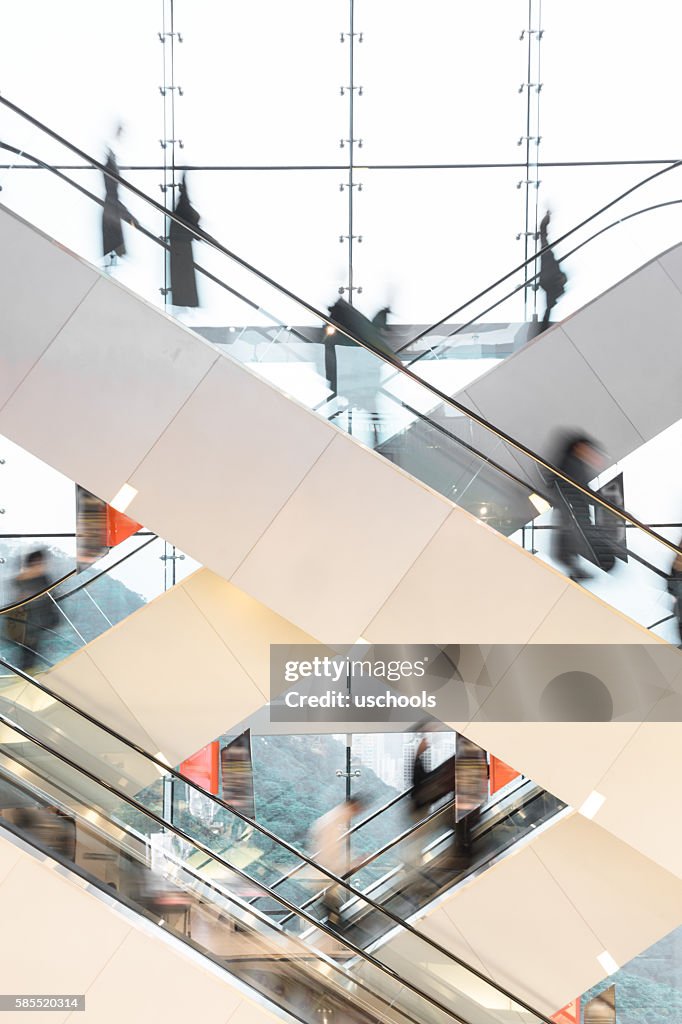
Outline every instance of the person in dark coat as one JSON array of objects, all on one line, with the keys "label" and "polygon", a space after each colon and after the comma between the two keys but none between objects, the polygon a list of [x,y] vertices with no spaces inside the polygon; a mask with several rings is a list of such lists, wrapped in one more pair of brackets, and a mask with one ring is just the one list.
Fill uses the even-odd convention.
[{"label": "person in dark coat", "polygon": [[17,645],[15,663],[18,668],[26,672],[44,666],[45,662],[41,654],[59,621],[59,614],[56,604],[49,594],[30,600],[33,596],[47,589],[51,581],[48,574],[47,559],[47,551],[41,547],[28,553],[14,583],[14,598],[16,602],[27,601],[12,613],[14,629],[10,637]]},{"label": "person in dark coat", "polygon": [[[429,807],[432,801],[426,790],[426,783],[430,773],[430,747],[428,738],[424,735],[419,742],[415,751],[412,769],[412,787],[410,795],[410,805],[412,824],[416,825],[427,816]],[[422,848],[424,840],[419,831],[412,832],[412,838],[407,842],[406,860],[410,867],[417,868],[422,864]]]},{"label": "person in dark coat", "polygon": [[[104,185],[105,193],[102,217],[102,244],[104,257],[109,259],[111,263],[115,263],[115,258],[125,256],[126,250],[122,226],[122,220],[134,226],[138,223],[118,197],[118,182],[108,175],[119,175],[119,168],[115,154],[112,149],[108,148],[106,158],[105,167],[108,174],[104,173]],[[115,135],[118,140],[124,132],[120,125]]]},{"label": "person in dark coat", "polygon": [[[558,496],[556,508],[558,515],[554,555],[567,569],[571,579],[578,581],[590,578],[589,574],[580,568],[578,560],[581,554],[588,558],[607,571],[612,567],[614,561],[607,536],[602,538],[593,525],[591,514],[592,504],[588,496],[560,478],[555,477],[554,481]],[[604,459],[596,443],[586,435],[576,434],[567,438],[556,462],[559,470],[587,489],[591,480],[604,468]]]},{"label": "person in dark coat", "polygon": [[548,210],[540,223],[540,240],[542,249],[547,249],[540,258],[539,286],[545,292],[546,306],[545,313],[541,325],[542,332],[549,326],[551,312],[558,300],[564,293],[567,280],[566,274],[561,270],[560,265],[553,253],[552,248],[548,246],[547,230],[551,219],[551,214]]},{"label": "person in dark coat", "polygon": [[668,591],[674,598],[674,612],[677,621],[678,635],[680,642],[678,646],[682,646],[682,555],[677,554],[675,558],[669,574],[667,587]]},{"label": "person in dark coat", "polygon": [[197,230],[200,220],[199,215],[189,201],[185,178],[179,185],[179,196],[174,212],[175,216],[182,220],[182,225],[172,219],[169,230],[170,250],[170,271],[172,302],[174,306],[195,307],[199,306],[193,255],[193,243],[195,235],[191,229]]}]

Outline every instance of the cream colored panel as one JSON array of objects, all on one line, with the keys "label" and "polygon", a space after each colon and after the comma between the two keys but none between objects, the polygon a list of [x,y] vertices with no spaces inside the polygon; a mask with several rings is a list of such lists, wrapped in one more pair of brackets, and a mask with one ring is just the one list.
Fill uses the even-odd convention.
[{"label": "cream colored panel", "polygon": [[0,841],[0,886],[4,881],[21,858],[21,851],[3,838]]},{"label": "cream colored panel", "polygon": [[489,975],[488,966],[479,957],[456,926],[446,909],[447,899],[442,902],[426,917],[418,921],[416,926],[419,932],[440,945],[474,969],[484,974]]},{"label": "cream colored panel", "polygon": [[[0,955],[3,978],[12,980],[11,991],[19,993],[84,993],[125,938],[130,928],[121,918],[112,915],[82,888],[53,871],[46,863],[40,863],[23,852],[19,861],[0,886],[0,909],[3,921],[12,924],[0,930]],[[3,837],[0,842],[3,846],[7,842]]]},{"label": "cream colored panel", "polygon": [[592,722],[502,723],[474,721],[461,726],[461,730],[474,741],[506,762],[573,807],[579,808],[590,793],[601,784],[602,777],[637,730],[638,723],[615,722],[597,723]]},{"label": "cream colored panel", "polygon": [[[648,948],[682,923],[682,881],[597,825],[579,815],[574,815],[537,837],[533,845],[533,851],[617,962],[622,965],[639,952]],[[638,806],[636,794],[630,794],[630,807]],[[646,830],[646,823],[640,820],[639,825]]]},{"label": "cream colored panel", "polygon": [[2,319],[2,344],[0,348],[0,408],[7,400],[13,391],[39,358],[99,277],[96,271],[78,260],[17,217],[0,206],[0,235],[2,239],[0,250],[0,308]]},{"label": "cream colored panel", "polygon": [[193,602],[222,639],[240,664],[264,694],[270,694],[270,644],[313,644],[316,640],[239,589],[208,570],[198,571],[182,584],[183,590]]},{"label": "cream colored panel", "polygon": [[576,584],[567,581],[565,590],[560,599],[549,612],[532,635],[532,643],[606,643],[610,644],[647,643],[665,643],[661,639],[604,603]]},{"label": "cream colored panel", "polygon": [[598,789],[607,799],[594,820],[682,879],[682,816],[679,811],[680,799],[680,751],[682,747],[682,722],[644,722],[599,782]]},{"label": "cream colored panel", "polygon": [[649,439],[679,418],[679,388],[682,369],[682,350],[680,344],[680,325],[682,321],[682,294],[658,263],[654,262],[644,267],[564,322],[563,329],[585,358],[642,437]]},{"label": "cream colored panel", "polygon": [[231,575],[338,431],[227,357],[220,358],[133,475],[131,482],[140,492],[131,508],[138,519],[226,578]]},{"label": "cream colored panel", "polygon": [[[548,1014],[603,978],[605,973],[596,958],[605,948],[622,964],[682,923],[682,882],[592,822],[573,814],[542,831],[534,840],[448,896],[417,926],[450,951],[497,980],[499,984]],[[419,962],[419,955],[410,937],[404,935],[384,946],[393,967]]]},{"label": "cream colored panel", "polygon": [[533,853],[533,845],[525,847],[483,874],[442,904],[455,926],[498,984],[528,1001],[533,1006],[549,1014],[600,979],[604,973],[596,959],[604,947],[579,912]]},{"label": "cream colored panel", "polygon": [[[4,992],[29,993],[85,993],[86,1013],[73,1015],[49,1012],[52,1024],[83,1018],[101,1024],[160,1020],[168,1024],[183,1024],[199,1018],[209,1024],[225,1024],[229,1021],[265,1022],[274,1018],[233,983],[230,978],[195,952],[129,911],[122,913],[110,897],[89,890],[76,875],[63,876],[52,864],[14,846],[0,829],[0,866],[13,856],[17,865],[0,886],[0,912],[6,925],[0,933],[0,951]],[[45,1014],[5,1014],[7,1021],[29,1022]]]},{"label": "cream colored panel", "polygon": [[153,740],[138,720],[132,708],[126,704],[89,655],[90,644],[39,677],[53,691],[73,703],[77,708],[85,710],[97,719],[104,722],[127,738],[147,749],[153,745]]},{"label": "cream colored panel", "polygon": [[404,643],[439,643],[451,637],[462,643],[523,643],[528,641],[569,585],[561,575],[541,565],[531,556],[462,510],[454,509],[442,527],[402,578],[363,634],[369,641],[394,643],[397,637]]},{"label": "cream colored panel", "polygon": [[207,1024],[225,1024],[242,1002],[240,995],[221,980],[148,934],[132,931],[89,988],[86,995],[86,1014],[98,1024],[120,1024],[122,1020],[162,1021],[166,1024],[184,1024],[199,1018]]},{"label": "cream colored panel", "polygon": [[[339,433],[235,574],[232,581],[324,642],[354,642],[420,553],[448,514],[449,503],[381,458]],[[401,634],[393,633],[392,642]]]},{"label": "cream colored panel", "polygon": [[[124,483],[218,356],[213,348],[108,278],[101,278],[0,413],[0,431],[104,499],[111,499]],[[173,481],[181,468],[176,466]],[[74,270],[80,266],[74,258]]]},{"label": "cream colored panel", "polygon": [[244,1001],[234,1013],[229,1018],[229,1024],[272,1024],[273,1021],[282,1021],[282,1016],[276,1014],[267,1010],[263,1007],[251,1002]]},{"label": "cream colored panel", "polygon": [[181,588],[175,588],[97,639],[87,648],[90,657],[153,739],[154,752],[161,751],[171,764],[176,764],[263,704],[267,698],[239,664],[216,632]]}]

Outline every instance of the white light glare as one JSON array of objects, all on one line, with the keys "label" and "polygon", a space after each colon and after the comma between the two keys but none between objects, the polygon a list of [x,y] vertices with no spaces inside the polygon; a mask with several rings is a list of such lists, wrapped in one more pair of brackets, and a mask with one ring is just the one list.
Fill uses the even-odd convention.
[{"label": "white light glare", "polygon": [[619,970],[619,966],[617,963],[608,951],[604,950],[601,954],[597,956],[597,960],[609,976]]},{"label": "white light glare", "polygon": [[125,483],[109,503],[115,510],[124,513],[139,492],[129,484]]},{"label": "white light glare", "polygon": [[580,814],[589,819],[593,819],[604,803],[606,798],[601,794],[596,791],[592,791],[579,809]]},{"label": "white light glare", "polygon": [[533,505],[539,514],[543,514],[551,508],[550,504],[538,494],[533,493],[529,496],[529,500]]}]

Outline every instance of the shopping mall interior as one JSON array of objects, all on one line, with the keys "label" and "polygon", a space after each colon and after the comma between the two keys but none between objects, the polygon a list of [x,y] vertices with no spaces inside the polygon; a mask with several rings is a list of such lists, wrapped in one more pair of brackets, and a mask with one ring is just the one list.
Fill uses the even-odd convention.
[{"label": "shopping mall interior", "polygon": [[64,1020],[240,1024],[664,1024],[682,1019],[682,829],[676,823],[682,712],[682,482],[673,472],[681,440],[682,213],[679,122],[669,107],[680,86],[678,43],[682,17],[671,0],[652,0],[643,11],[584,0],[426,0],[418,7],[388,0],[121,1],[107,10],[86,0],[24,0],[5,14],[0,50],[0,908],[3,914],[1,1011]]}]

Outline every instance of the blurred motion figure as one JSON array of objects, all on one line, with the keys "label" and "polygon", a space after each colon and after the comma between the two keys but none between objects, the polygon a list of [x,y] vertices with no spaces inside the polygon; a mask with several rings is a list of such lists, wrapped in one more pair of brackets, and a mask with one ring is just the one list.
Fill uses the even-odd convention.
[{"label": "blurred motion figure", "polygon": [[188,195],[185,175],[179,185],[179,197],[173,213],[183,224],[171,219],[169,231],[170,251],[170,278],[172,302],[175,306],[195,308],[199,305],[193,256],[193,243],[200,221],[200,216],[191,203]]},{"label": "blurred motion figure", "polygon": [[48,572],[48,554],[46,548],[38,548],[26,554],[13,586],[15,603],[27,602],[8,614],[8,636],[17,646],[18,652],[15,658],[16,667],[24,671],[29,671],[39,663],[50,632],[54,630],[59,619],[58,609],[50,594],[31,600],[32,596],[45,590],[51,582]]},{"label": "blurred motion figure", "polygon": [[[326,813],[316,822],[311,831],[311,845],[318,863],[332,873],[340,877],[349,874],[352,870],[350,847],[350,837],[343,835],[351,828],[353,817],[361,813],[365,805],[364,799],[358,796],[346,800]],[[341,907],[347,898],[347,890],[340,885],[333,883],[324,875],[322,881],[326,889],[322,901],[328,917],[329,924],[335,927],[342,925]]]},{"label": "blurred motion figure", "polygon": [[[126,248],[123,234],[122,223],[124,221],[136,227],[138,223],[118,197],[118,182],[111,175],[119,176],[119,169],[116,156],[113,149],[108,147],[106,157],[104,179],[104,186],[105,192],[102,216],[102,241],[103,255],[111,267],[115,264],[117,257],[121,258],[126,255]],[[116,142],[123,137],[123,126],[119,124],[116,130],[115,136]]]},{"label": "blurred motion figure", "polygon": [[544,291],[546,300],[546,307],[540,330],[544,331],[549,325],[551,312],[560,297],[564,294],[567,278],[548,243],[547,231],[551,218],[551,211],[547,210],[540,224],[540,239],[541,247],[544,251],[540,258],[539,286]]},{"label": "blurred motion figure", "polygon": [[673,597],[673,609],[677,623],[679,646],[682,646],[682,555],[677,554],[673,562],[668,578],[667,587],[668,591]]},{"label": "blurred motion figure", "polygon": [[[556,530],[553,554],[566,568],[572,581],[586,580],[591,576],[579,566],[579,555],[585,555],[606,571],[613,567],[614,558],[608,536],[601,534],[592,521],[592,503],[587,495],[559,477],[553,477],[554,483],[558,493]],[[604,457],[596,442],[583,434],[572,434],[566,438],[555,462],[558,469],[584,487],[589,489],[589,482],[604,469]]]}]

